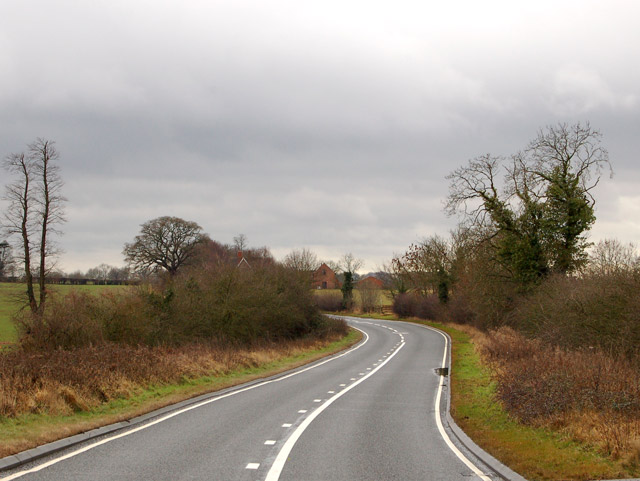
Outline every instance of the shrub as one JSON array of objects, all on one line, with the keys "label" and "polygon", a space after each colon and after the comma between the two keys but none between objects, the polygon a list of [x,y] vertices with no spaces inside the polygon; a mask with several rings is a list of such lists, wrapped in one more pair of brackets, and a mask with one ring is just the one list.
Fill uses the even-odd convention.
[{"label": "shrub", "polygon": [[392,308],[393,312],[401,318],[405,318],[414,316],[416,311],[416,298],[413,294],[409,293],[403,293],[395,296],[393,302]]},{"label": "shrub", "polygon": [[530,336],[534,336],[551,345],[573,348],[599,347],[608,352],[621,353],[629,357],[635,356],[640,342],[640,300],[637,294],[640,289],[640,281],[634,275],[622,274],[623,275],[589,276],[575,278],[558,276],[549,279],[534,292],[521,300],[512,314],[512,324]]},{"label": "shrub", "polygon": [[467,324],[476,326],[480,323],[477,322],[475,313],[465,293],[461,292],[456,292],[450,299],[442,313],[444,320],[459,324]]},{"label": "shrub", "polygon": [[440,316],[440,312],[441,308],[439,298],[435,295],[432,294],[427,296],[421,296],[416,299],[415,305],[415,316],[421,319],[430,320],[437,320]]},{"label": "shrub", "polygon": [[27,349],[67,349],[93,345],[106,341],[136,345],[177,345],[207,339],[246,344],[260,340],[292,339],[308,335],[325,326],[307,283],[298,276],[290,276],[290,271],[279,266],[266,264],[249,269],[238,269],[227,266],[211,269],[194,270],[161,287],[143,286],[116,294],[96,296],[74,292],[64,297],[53,298],[42,316],[23,313],[16,320],[22,334],[22,344]]},{"label": "shrub", "polygon": [[424,296],[417,293],[403,293],[395,296],[392,308],[394,313],[401,317],[416,317],[422,319],[436,320],[440,318],[441,314],[441,306],[437,296],[435,294],[431,294]]},{"label": "shrub", "polygon": [[380,309],[381,305],[380,300],[381,293],[379,288],[363,285],[358,288],[360,303],[361,311],[364,313],[374,312]]},{"label": "shrub", "polygon": [[320,291],[314,295],[314,303],[320,310],[328,312],[338,312],[343,310],[343,299],[342,295],[336,292],[326,292]]},{"label": "shrub", "polygon": [[63,297],[50,295],[47,308],[44,313],[34,313],[26,310],[22,311],[14,318],[20,337],[22,347],[27,350],[40,350],[69,349],[82,346],[101,344],[104,340],[102,328],[96,315],[101,309],[100,300],[85,293],[77,292],[72,292]]}]

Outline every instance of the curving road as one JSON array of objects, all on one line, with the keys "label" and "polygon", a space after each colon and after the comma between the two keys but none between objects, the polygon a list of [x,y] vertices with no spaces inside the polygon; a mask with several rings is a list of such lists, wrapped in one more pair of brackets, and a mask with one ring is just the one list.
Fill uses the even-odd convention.
[{"label": "curving road", "polygon": [[135,428],[87,443],[0,475],[0,480],[22,479],[27,480],[286,480],[481,480],[496,479],[479,461],[452,443],[440,422],[439,412],[445,404],[440,397],[441,385],[447,381],[435,372],[445,361],[446,338],[437,331],[407,323],[349,318],[349,324],[365,333],[364,340],[349,351],[278,377],[236,388],[156,418]]}]

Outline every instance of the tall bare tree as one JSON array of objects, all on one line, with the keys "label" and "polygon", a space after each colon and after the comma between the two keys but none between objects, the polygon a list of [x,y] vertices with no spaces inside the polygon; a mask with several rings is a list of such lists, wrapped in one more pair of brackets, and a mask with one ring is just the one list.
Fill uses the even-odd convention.
[{"label": "tall bare tree", "polygon": [[[8,201],[8,208],[4,215],[3,226],[8,235],[19,236],[19,257],[23,263],[27,290],[27,300],[32,312],[36,313],[42,310],[46,301],[47,292],[45,281],[48,272],[52,266],[51,261],[58,252],[51,237],[61,232],[56,227],[64,222],[64,205],[66,200],[61,194],[63,183],[59,170],[59,166],[54,163],[60,158],[53,141],[40,138],[28,146],[28,153],[11,154],[4,160],[4,167],[15,179],[7,185],[4,199]],[[39,284],[39,299],[36,298],[34,286],[34,269],[37,275]]]},{"label": "tall bare tree", "polygon": [[36,186],[37,224],[40,231],[39,254],[39,296],[40,305],[44,306],[47,293],[45,281],[48,273],[53,267],[53,263],[48,261],[52,260],[59,252],[57,246],[51,239],[51,235],[62,233],[56,227],[65,222],[64,209],[66,199],[62,194],[63,181],[60,175],[60,167],[56,163],[59,159],[59,154],[55,147],[55,142],[39,138],[29,146],[29,156],[33,161],[37,182]]},{"label": "tall bare tree", "polygon": [[14,181],[6,185],[4,198],[8,203],[8,207],[4,215],[3,224],[4,229],[9,236],[19,235],[21,248],[19,257],[23,264],[27,289],[27,302],[34,313],[38,308],[33,286],[33,276],[31,266],[31,252],[33,231],[34,227],[31,213],[34,196],[31,185],[33,175],[33,164],[23,152],[18,154],[11,154],[5,158],[3,166],[5,170],[16,177]]}]

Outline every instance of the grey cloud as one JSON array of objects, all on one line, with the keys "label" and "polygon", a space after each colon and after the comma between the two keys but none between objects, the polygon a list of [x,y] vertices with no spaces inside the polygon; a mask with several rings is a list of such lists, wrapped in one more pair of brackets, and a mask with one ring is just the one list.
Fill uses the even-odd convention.
[{"label": "grey cloud", "polygon": [[[446,174],[470,158],[485,153],[508,155],[522,148],[544,125],[588,120],[602,131],[616,171],[625,180],[637,176],[638,128],[640,124],[640,33],[634,24],[640,9],[634,2],[536,2],[527,6],[498,1],[442,5],[413,2],[214,2],[30,2],[5,2],[0,9],[0,106],[0,154],[18,151],[39,135],[57,140],[69,204],[63,264],[71,268],[118,261],[123,243],[132,239],[142,222],[158,215],[178,215],[198,222],[215,238],[228,243],[239,231],[247,234],[251,243],[271,246],[278,254],[306,244],[333,258],[348,250],[377,264],[426,234],[445,233],[456,221],[445,217],[440,206],[447,192]],[[637,232],[636,220],[621,220],[621,212],[628,217],[636,183],[618,181],[619,176],[600,188],[599,221],[606,229],[594,229],[594,237],[609,233],[627,240]]]}]

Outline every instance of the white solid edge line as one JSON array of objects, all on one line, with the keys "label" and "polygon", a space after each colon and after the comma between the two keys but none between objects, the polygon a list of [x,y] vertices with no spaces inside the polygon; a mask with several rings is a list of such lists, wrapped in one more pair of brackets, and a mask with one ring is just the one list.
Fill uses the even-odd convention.
[{"label": "white solid edge line", "polygon": [[[484,481],[490,481],[492,480],[470,461],[454,444],[445,430],[442,424],[440,413],[440,405],[443,383],[444,385],[444,376],[440,376],[440,380],[435,403],[435,417],[437,426],[440,433],[446,444],[461,461],[479,477]],[[446,365],[447,352],[449,344],[447,336],[438,330],[429,326],[419,325],[418,326],[437,332],[445,339],[445,345],[441,367],[444,368]]]},{"label": "white solid edge line", "polygon": [[0,479],[0,481],[10,481],[41,470],[78,455],[102,445],[120,438],[127,436],[184,413],[214,402],[237,394],[273,383],[281,381],[310,370],[332,361],[338,359],[351,353],[368,343],[369,337],[367,333],[355,327],[353,327],[365,335],[365,340],[349,350],[318,363],[303,369],[278,378],[266,381],[234,391],[203,401],[173,412],[159,418],[151,422],[125,432],[104,439],[56,458],[27,470],[20,471],[6,477]]},{"label": "white solid edge line", "polygon": [[296,429],[286,441],[277,455],[275,460],[266,476],[265,481],[278,481],[288,457],[297,441],[303,433],[316,417],[320,414],[336,400],[349,391],[373,375],[388,362],[405,346],[404,341],[398,348],[384,363],[380,364],[377,368],[344,389],[329,399],[309,415]]}]

